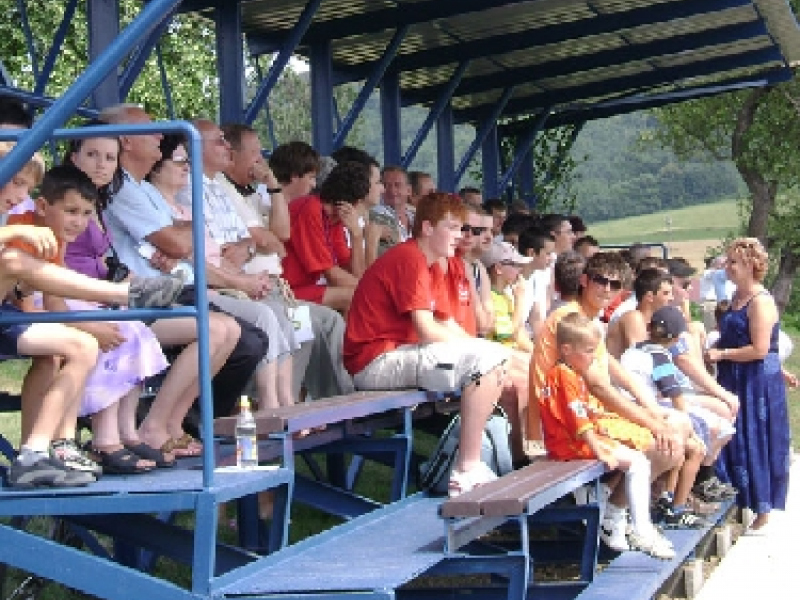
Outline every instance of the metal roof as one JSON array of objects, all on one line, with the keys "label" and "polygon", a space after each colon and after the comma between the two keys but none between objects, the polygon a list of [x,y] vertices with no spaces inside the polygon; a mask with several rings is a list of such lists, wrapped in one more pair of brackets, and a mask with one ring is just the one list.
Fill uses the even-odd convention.
[{"label": "metal roof", "polygon": [[[330,42],[336,82],[365,80],[399,29],[408,27],[388,70],[399,72],[403,103],[430,105],[443,93],[461,65],[465,69],[451,102],[458,121],[477,121],[490,114],[498,100],[510,91],[510,97],[502,113],[504,117],[532,114],[548,109],[558,113],[626,97],[671,89],[689,89],[700,81],[737,81],[744,77],[788,76],[789,65],[800,60],[800,31],[786,0],[381,0],[323,0],[297,50],[308,57],[312,45]],[[279,50],[306,6],[308,0],[249,0],[241,2],[242,24],[251,52],[258,54]],[[185,0],[185,8],[200,8],[204,0]]]}]

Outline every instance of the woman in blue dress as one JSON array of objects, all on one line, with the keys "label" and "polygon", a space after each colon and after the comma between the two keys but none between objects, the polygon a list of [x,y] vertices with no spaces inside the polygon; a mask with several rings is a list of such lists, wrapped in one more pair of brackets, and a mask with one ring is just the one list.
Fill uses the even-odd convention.
[{"label": "woman in blue dress", "polygon": [[732,242],[727,250],[726,274],[737,287],[730,308],[722,317],[720,323],[720,337],[717,347],[708,350],[709,360],[718,364],[718,379],[721,385],[739,396],[740,406],[735,435],[722,452],[716,467],[721,480],[729,482],[739,490],[738,505],[752,510],[756,516],[749,528],[756,531],[766,525],[771,509],[785,509],[791,457],[789,421],[787,411],[785,384],[778,354],[779,316],[773,298],[762,284],[768,265],[768,254],[756,238],[741,238]]}]

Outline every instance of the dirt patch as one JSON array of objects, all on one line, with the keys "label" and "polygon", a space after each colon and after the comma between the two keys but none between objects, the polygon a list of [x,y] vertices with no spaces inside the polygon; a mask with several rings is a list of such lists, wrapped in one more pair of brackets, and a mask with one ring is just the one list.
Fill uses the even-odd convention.
[{"label": "dirt patch", "polygon": [[710,240],[677,241],[671,242],[667,245],[670,257],[680,257],[684,258],[694,267],[701,271],[704,269],[704,259],[709,249],[718,247],[720,244],[719,240],[708,239]]}]

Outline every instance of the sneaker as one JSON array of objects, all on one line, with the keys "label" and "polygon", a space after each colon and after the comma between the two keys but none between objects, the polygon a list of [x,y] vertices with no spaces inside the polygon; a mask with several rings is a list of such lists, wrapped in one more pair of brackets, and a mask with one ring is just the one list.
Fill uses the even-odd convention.
[{"label": "sneaker", "polygon": [[102,472],[102,466],[87,456],[83,451],[79,449],[75,441],[70,439],[61,439],[51,442],[50,453],[51,457],[61,462],[69,470],[88,473],[96,477],[100,476]]},{"label": "sneaker", "polygon": [[696,514],[702,516],[708,516],[714,514],[719,511],[721,507],[721,503],[710,503],[702,500],[691,494],[687,502],[689,509]]},{"label": "sneaker", "polygon": [[130,281],[128,296],[128,304],[130,308],[148,308],[169,307],[177,299],[184,286],[183,279],[171,276],[143,277],[133,276]]},{"label": "sneaker", "polygon": [[702,482],[695,484],[692,489],[692,493],[698,498],[704,502],[717,503],[734,497],[736,493],[734,488],[721,483],[715,476]]},{"label": "sneaker", "polygon": [[704,519],[687,509],[677,512],[671,507],[667,514],[664,515],[662,522],[664,527],[668,529],[701,529],[709,527],[709,523]]},{"label": "sneaker", "polygon": [[460,471],[454,468],[451,472],[450,479],[448,485],[448,497],[453,498],[470,491],[480,485],[496,480],[499,477],[483,462],[467,471]]},{"label": "sneaker", "polygon": [[91,473],[69,470],[64,464],[57,460],[45,455],[28,465],[24,465],[18,457],[12,462],[8,472],[8,483],[11,487],[19,489],[30,489],[52,487],[82,487],[94,482],[95,478]]},{"label": "sneaker", "polygon": [[600,539],[610,548],[618,552],[623,552],[630,549],[627,537],[627,520],[625,517],[614,520],[606,518],[601,522],[599,530]]},{"label": "sneaker", "polygon": [[661,534],[657,530],[653,529],[649,534],[640,534],[635,532],[630,535],[628,539],[631,550],[640,551],[658,559],[667,560],[673,559],[676,555],[671,543]]}]

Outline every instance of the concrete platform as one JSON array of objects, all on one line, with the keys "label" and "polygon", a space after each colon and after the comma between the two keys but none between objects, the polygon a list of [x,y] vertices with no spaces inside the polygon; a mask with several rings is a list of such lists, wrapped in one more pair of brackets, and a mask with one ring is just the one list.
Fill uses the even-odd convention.
[{"label": "concrete platform", "polygon": [[791,471],[792,481],[786,511],[776,511],[771,514],[770,521],[761,533],[746,534],[741,537],[716,569],[694,600],[730,600],[752,598],[800,598],[800,570],[798,566],[797,552],[800,530],[800,464],[800,455],[795,454]]}]

